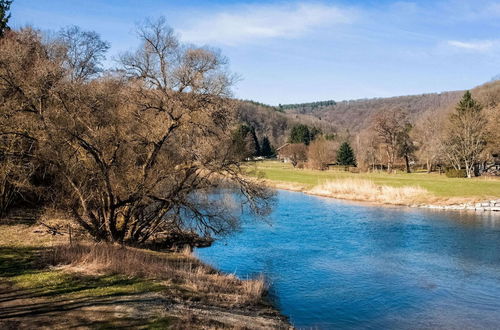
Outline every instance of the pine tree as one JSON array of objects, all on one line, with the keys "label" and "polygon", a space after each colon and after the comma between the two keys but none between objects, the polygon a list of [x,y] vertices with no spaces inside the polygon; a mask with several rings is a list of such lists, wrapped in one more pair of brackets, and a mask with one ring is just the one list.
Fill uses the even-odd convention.
[{"label": "pine tree", "polygon": [[355,156],[353,150],[349,144],[348,142],[344,142],[340,147],[337,153],[337,162],[339,165],[350,166],[356,166],[356,161]]},{"label": "pine tree", "polygon": [[273,149],[267,136],[266,136],[262,139],[261,148],[261,155],[265,157],[270,157],[274,155]]},{"label": "pine tree", "polygon": [[308,126],[303,124],[298,124],[294,126],[293,126],[291,131],[290,138],[290,143],[294,144],[297,143],[302,143],[306,145],[310,144],[311,138],[311,134]]},{"label": "pine tree", "polygon": [[8,12],[12,3],[12,0],[0,0],[0,37],[3,37],[5,31],[9,30],[9,28],[7,24],[11,16],[9,12],[9,15]]},{"label": "pine tree", "polygon": [[252,157],[253,156],[260,156],[261,154],[261,150],[259,142],[255,132],[255,129],[252,125],[250,128],[251,139],[252,137],[254,148],[250,150],[253,151]]},{"label": "pine tree", "polygon": [[246,158],[260,155],[260,148],[258,140],[254,128],[248,125],[242,124],[238,128],[233,134],[233,146],[236,153],[240,155],[242,159],[246,159]]}]

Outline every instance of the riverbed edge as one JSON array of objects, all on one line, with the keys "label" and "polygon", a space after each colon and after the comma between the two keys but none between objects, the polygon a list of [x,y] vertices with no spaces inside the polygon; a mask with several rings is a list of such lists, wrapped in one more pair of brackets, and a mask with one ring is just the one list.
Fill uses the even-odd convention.
[{"label": "riverbed edge", "polygon": [[416,203],[395,203],[379,202],[374,200],[360,199],[344,198],[335,195],[315,192],[314,189],[307,186],[296,183],[277,181],[266,179],[260,179],[267,187],[276,189],[299,192],[309,195],[356,202],[377,206],[392,206],[407,207],[425,209],[441,210],[464,211],[487,212],[500,212],[500,198],[496,199],[492,199],[485,201],[467,201],[464,197],[464,201],[459,203],[447,203],[447,200],[443,200],[438,204]]}]

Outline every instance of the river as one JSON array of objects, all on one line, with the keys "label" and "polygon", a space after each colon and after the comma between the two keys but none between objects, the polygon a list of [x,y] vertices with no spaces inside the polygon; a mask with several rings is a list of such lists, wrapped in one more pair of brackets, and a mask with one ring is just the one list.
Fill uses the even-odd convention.
[{"label": "river", "polygon": [[246,215],[240,232],[216,242],[211,248],[198,249],[196,253],[202,260],[225,272],[234,273],[243,279],[263,273],[270,283],[270,293],[277,306],[297,328],[336,329],[390,329],[465,328],[496,329],[500,328],[500,214],[426,210],[397,207],[379,207],[324,198],[293,192],[279,191],[277,205],[268,223],[258,221]]}]

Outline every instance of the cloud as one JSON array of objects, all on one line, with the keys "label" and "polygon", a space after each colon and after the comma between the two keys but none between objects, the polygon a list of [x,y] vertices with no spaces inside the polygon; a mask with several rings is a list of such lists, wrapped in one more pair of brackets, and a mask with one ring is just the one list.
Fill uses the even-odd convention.
[{"label": "cloud", "polygon": [[467,41],[469,42],[463,41],[461,41],[451,40],[446,43],[450,46],[470,51],[474,51],[483,52],[488,51],[494,47],[497,42],[495,41],[489,40]]},{"label": "cloud", "polygon": [[233,45],[253,40],[279,38],[293,38],[305,35],[315,29],[333,25],[350,23],[354,17],[354,12],[330,5],[315,3],[296,3],[292,4],[258,5],[247,5],[234,7],[228,10],[196,16],[191,22],[187,22],[187,27],[179,30],[183,40],[198,43],[209,43],[214,42]]}]

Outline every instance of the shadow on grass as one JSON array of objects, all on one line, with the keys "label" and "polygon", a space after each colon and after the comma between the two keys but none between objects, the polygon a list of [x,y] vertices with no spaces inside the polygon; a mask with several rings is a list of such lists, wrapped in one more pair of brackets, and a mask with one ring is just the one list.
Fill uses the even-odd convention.
[{"label": "shadow on grass", "polygon": [[42,214],[42,210],[40,208],[22,207],[24,208],[19,207],[7,213],[0,217],[0,225],[34,225]]},{"label": "shadow on grass", "polygon": [[[65,318],[65,313],[87,307],[102,306],[99,310],[101,316],[118,304],[153,304],[158,298],[150,298],[144,297],[144,293],[162,291],[164,287],[151,281],[116,275],[94,276],[67,273],[60,270],[49,268],[51,250],[46,248],[0,246],[0,324],[9,325],[18,322],[25,324],[56,324]],[[126,320],[110,315],[105,323],[88,316],[93,313],[77,313],[82,320],[72,319],[72,324],[77,321],[77,326],[89,326],[93,328],[111,328],[118,327],[123,328],[134,327],[154,320]]]},{"label": "shadow on grass", "polygon": [[47,256],[49,252],[47,248],[35,247],[9,246],[0,246],[0,277],[9,277],[21,275],[38,271],[44,268],[43,259]]}]

